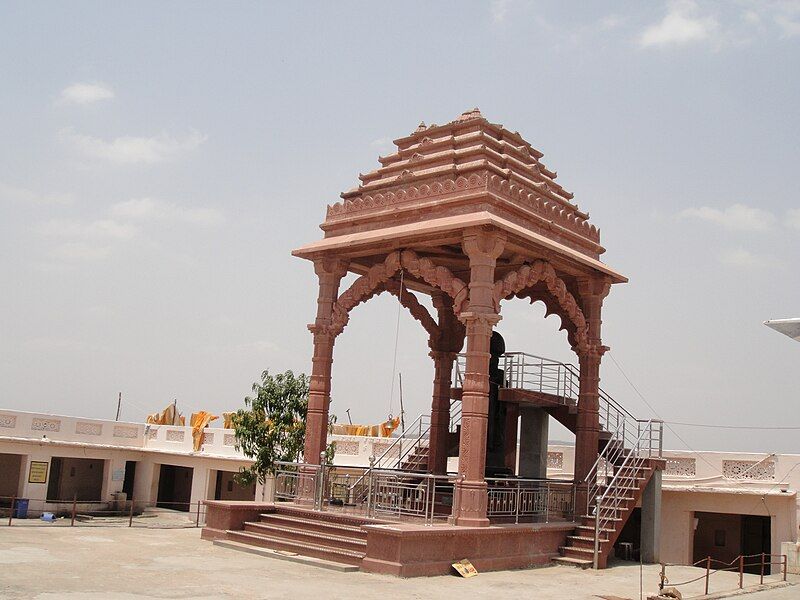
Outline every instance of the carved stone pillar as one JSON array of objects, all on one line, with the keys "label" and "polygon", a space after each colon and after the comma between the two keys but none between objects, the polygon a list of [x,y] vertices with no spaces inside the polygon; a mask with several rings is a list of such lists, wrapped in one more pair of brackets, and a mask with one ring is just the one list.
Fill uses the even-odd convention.
[{"label": "carved stone pillar", "polygon": [[495,311],[493,299],[494,274],[496,262],[504,247],[505,239],[501,234],[479,230],[465,232],[462,247],[470,262],[469,302],[467,311],[461,313],[460,319],[466,326],[466,372],[463,385],[462,406],[462,420],[459,459],[459,474],[453,510],[453,520],[456,525],[477,526],[488,526],[487,509],[487,485],[484,478],[485,474],[489,379],[490,342],[493,327],[501,318]]},{"label": "carved stone pillar", "polygon": [[442,291],[433,291],[432,296],[433,304],[438,314],[438,334],[430,336],[429,345],[431,349],[430,355],[434,362],[434,376],[428,468],[432,474],[446,474],[449,434],[452,376],[453,364],[464,343],[464,328],[453,313],[453,300]]},{"label": "carved stone pillar", "polygon": [[335,338],[330,332],[333,307],[337,299],[340,281],[347,271],[347,263],[337,259],[319,259],[314,262],[319,281],[318,304],[316,321],[308,327],[314,337],[314,352],[312,362],[312,373],[310,378],[304,452],[304,462],[308,464],[320,464],[320,453],[324,451],[327,445],[327,436],[331,383],[331,373],[333,358],[333,349]]},{"label": "carved stone pillar", "polygon": [[434,362],[434,378],[429,445],[428,468],[431,473],[442,475],[446,473],[451,397],[451,376],[456,353],[438,350],[431,350],[430,355]]},{"label": "carved stone pillar", "polygon": [[602,303],[610,288],[610,283],[603,279],[587,279],[579,280],[579,290],[588,327],[588,338],[589,348],[579,355],[580,373],[580,383],[576,435],[575,464],[574,472],[575,480],[578,485],[576,501],[577,505],[576,509],[581,509],[587,505],[586,488],[586,479],[598,456],[599,432],[600,428],[599,417],[599,374],[601,358],[606,348],[601,344],[601,313]]}]

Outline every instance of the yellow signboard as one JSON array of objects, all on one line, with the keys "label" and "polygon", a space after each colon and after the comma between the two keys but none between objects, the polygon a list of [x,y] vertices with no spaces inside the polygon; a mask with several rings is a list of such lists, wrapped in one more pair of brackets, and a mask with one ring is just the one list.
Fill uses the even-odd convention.
[{"label": "yellow signboard", "polygon": [[477,571],[470,561],[467,559],[463,559],[460,561],[451,565],[456,571],[460,575],[465,578],[469,578],[478,575]]},{"label": "yellow signboard", "polygon": [[48,462],[32,461],[30,465],[28,483],[37,483],[44,484],[47,480]]}]

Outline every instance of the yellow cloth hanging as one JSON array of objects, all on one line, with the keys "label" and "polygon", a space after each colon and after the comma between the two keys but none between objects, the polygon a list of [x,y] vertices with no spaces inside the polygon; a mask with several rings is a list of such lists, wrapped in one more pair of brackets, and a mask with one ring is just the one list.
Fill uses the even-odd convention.
[{"label": "yellow cloth hanging", "polygon": [[400,417],[395,418],[376,425],[344,424],[337,424],[333,426],[332,433],[342,435],[347,435],[371,437],[390,437],[400,424]]},{"label": "yellow cloth hanging", "polygon": [[223,428],[228,429],[234,429],[233,422],[233,416],[237,413],[233,412],[223,412]]},{"label": "yellow cloth hanging", "polygon": [[174,402],[160,412],[154,413],[147,416],[146,423],[160,425],[174,425],[185,426],[185,417],[183,416],[177,411]]},{"label": "yellow cloth hanging", "polygon": [[191,415],[190,422],[192,429],[193,445],[194,451],[199,451],[203,440],[203,430],[210,422],[220,418],[205,411],[200,411]]}]

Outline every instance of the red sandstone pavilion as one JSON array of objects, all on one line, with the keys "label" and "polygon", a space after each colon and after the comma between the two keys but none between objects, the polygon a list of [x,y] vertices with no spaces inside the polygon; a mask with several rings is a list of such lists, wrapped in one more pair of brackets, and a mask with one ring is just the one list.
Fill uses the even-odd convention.
[{"label": "red sandstone pavilion", "polygon": [[[221,538],[358,565],[364,570],[408,576],[446,573],[453,561],[467,557],[481,570],[528,567],[555,560],[586,566],[604,567],[633,508],[642,506],[641,544],[644,561],[656,561],[660,501],[661,423],[636,419],[599,388],[599,368],[606,347],[601,342],[601,308],[613,284],[628,280],[602,262],[599,231],[540,161],[543,155],[515,132],[487,121],[476,108],[445,125],[420,126],[409,136],[395,140],[397,152],[379,159],[381,167],[360,177],[361,185],[341,194],[342,201],[327,207],[323,238],[292,253],[313,262],[318,281],[318,308],[312,331],[314,352],[303,463],[281,465],[276,480],[275,504],[210,502],[205,539]],[[367,469],[319,466],[326,445],[334,345],[356,306],[383,292],[393,294],[429,334],[430,355],[435,366],[431,412],[414,422],[414,435],[394,438]],[[518,352],[506,352],[502,338],[495,332],[504,302],[517,297],[545,303],[548,313],[559,315],[579,366],[564,365]],[[574,481],[547,480],[547,423],[550,415],[576,434]],[[348,289],[340,292],[340,283],[348,271],[360,275]],[[447,473],[448,456],[458,456],[458,473]],[[419,302],[419,294],[430,295],[435,316]]]}]

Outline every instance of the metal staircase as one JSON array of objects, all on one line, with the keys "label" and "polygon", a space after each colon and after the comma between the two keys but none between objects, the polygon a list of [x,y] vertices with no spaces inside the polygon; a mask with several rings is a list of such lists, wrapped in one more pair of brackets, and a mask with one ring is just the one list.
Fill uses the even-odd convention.
[{"label": "metal staircase", "polygon": [[[599,393],[599,412],[600,430],[597,459],[585,481],[575,483],[588,489],[586,506],[576,508],[576,516],[581,514],[578,525],[561,550],[562,557],[558,561],[584,567],[604,567],[618,537],[650,479],[655,468],[661,468],[663,425],[662,421],[637,419],[601,389]],[[525,353],[506,353],[501,357],[500,367],[504,372],[504,385],[499,391],[499,399],[543,408],[570,431],[576,432],[580,378],[579,368],[572,365]],[[466,361],[465,355],[459,355],[455,365],[454,381],[462,382]],[[461,388],[454,388],[454,396],[460,397]]]}]

